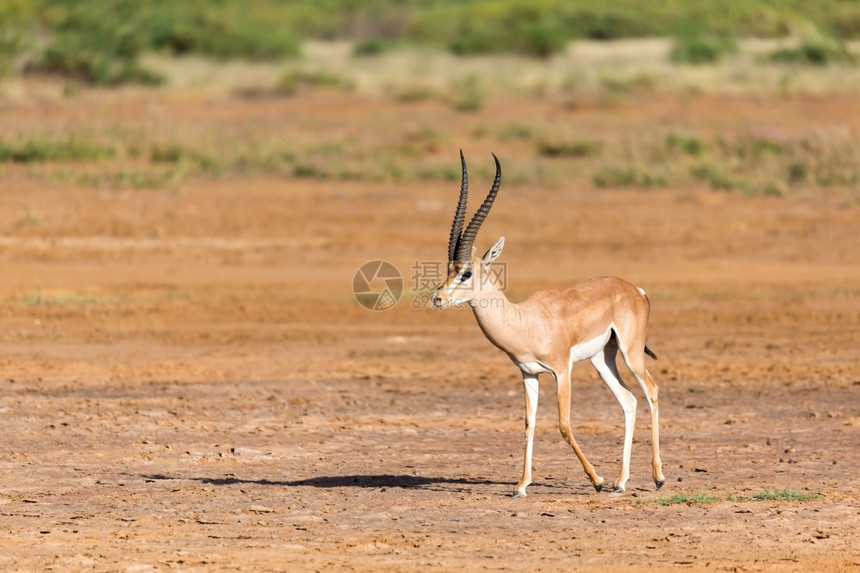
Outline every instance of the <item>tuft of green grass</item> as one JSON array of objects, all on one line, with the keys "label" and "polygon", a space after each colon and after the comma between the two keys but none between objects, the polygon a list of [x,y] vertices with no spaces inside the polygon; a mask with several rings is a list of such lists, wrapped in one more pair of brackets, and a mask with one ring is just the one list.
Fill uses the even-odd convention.
[{"label": "tuft of green grass", "polygon": [[825,187],[832,186],[857,186],[860,181],[860,173],[855,169],[849,167],[831,166],[823,166],[815,172],[815,180],[817,184]]},{"label": "tuft of green grass", "polygon": [[668,149],[680,151],[686,155],[695,156],[701,155],[705,150],[705,145],[700,139],[673,133],[667,136],[665,144]]},{"label": "tuft of green grass", "polygon": [[822,493],[810,492],[804,493],[789,489],[781,490],[765,490],[752,496],[751,499],[758,501],[806,501],[823,497]]},{"label": "tuft of green grass", "polygon": [[785,146],[781,143],[773,140],[762,137],[751,137],[749,138],[743,138],[736,142],[734,149],[734,154],[739,158],[745,158],[750,157],[754,159],[765,153],[776,155],[782,154],[785,150]]},{"label": "tuft of green grass", "polygon": [[103,146],[69,137],[58,141],[33,138],[12,143],[8,143],[0,140],[0,162],[5,161],[19,163],[28,163],[58,161],[73,161],[96,160],[115,157],[116,151],[114,146]]},{"label": "tuft of green grass", "polygon": [[823,67],[833,64],[857,64],[857,57],[852,53],[848,51],[844,44],[838,44],[819,41],[806,41],[796,47],[778,49],[768,55],[768,59],[772,62],[784,64],[791,64]]},{"label": "tuft of green grass", "polygon": [[655,75],[642,72],[629,77],[624,77],[604,76],[600,78],[600,84],[602,88],[611,94],[618,95],[641,92],[652,92],[656,90],[660,81]]},{"label": "tuft of green grass", "polygon": [[393,99],[402,103],[417,103],[442,99],[437,91],[430,87],[419,85],[406,86],[393,93]]},{"label": "tuft of green grass", "polygon": [[691,168],[690,173],[693,179],[708,183],[713,190],[731,191],[738,188],[738,183],[724,175],[720,170],[710,165],[698,165]]},{"label": "tuft of green grass", "polygon": [[61,292],[57,293],[37,293],[23,297],[21,302],[29,306],[82,306],[100,304],[106,302],[105,299],[89,295],[84,295],[73,292]]},{"label": "tuft of green grass", "polygon": [[785,187],[781,182],[775,181],[768,181],[763,188],[763,195],[770,197],[775,197],[779,198],[784,197],[786,192]]},{"label": "tuft of green grass", "polygon": [[300,88],[305,87],[330,88],[338,89],[344,91],[351,91],[355,86],[351,80],[339,74],[332,72],[322,71],[293,70],[281,76],[276,85],[274,91],[276,95],[287,96],[291,96],[296,94]]},{"label": "tuft of green grass", "polygon": [[691,505],[696,504],[700,505],[718,502],[721,498],[705,492],[701,492],[697,494],[690,494],[681,492],[668,497],[662,497],[651,500],[647,500],[642,503],[652,502],[664,506],[683,504]]},{"label": "tuft of green grass", "polygon": [[365,39],[358,42],[353,46],[352,55],[356,57],[367,57],[378,56],[390,52],[405,48],[409,45],[401,40],[393,39],[386,37],[375,36],[370,38]]},{"label": "tuft of green grass", "polygon": [[292,175],[297,178],[316,178],[320,176],[320,173],[313,167],[304,163],[300,163],[293,166]]},{"label": "tuft of green grass", "polygon": [[153,145],[150,150],[150,160],[154,163],[178,163],[186,153],[186,150],[181,146],[174,144],[168,144],[166,145]]},{"label": "tuft of green grass", "polygon": [[751,496],[733,495],[728,496],[726,500],[734,502],[757,501],[806,501],[823,498],[823,494],[812,492],[800,492],[796,490],[788,489],[780,490],[764,490]]},{"label": "tuft of green grass", "polygon": [[68,178],[77,184],[92,187],[107,187],[113,189],[161,189],[172,188],[180,184],[189,175],[185,171],[174,169],[162,171],[122,170],[108,173],[102,172],[95,174],[86,173],[76,176],[68,174]]},{"label": "tuft of green grass", "polygon": [[788,181],[793,184],[802,182],[807,179],[809,172],[809,168],[806,163],[798,161],[792,161],[788,167]]},{"label": "tuft of green grass", "polygon": [[604,167],[597,171],[592,178],[594,184],[598,187],[606,188],[613,187],[644,187],[649,188],[667,185],[667,178],[663,175],[645,171],[637,167]]},{"label": "tuft of green grass", "polygon": [[681,504],[694,505],[702,505],[724,501],[735,502],[764,501],[808,501],[822,498],[823,494],[810,492],[806,493],[788,489],[781,490],[764,490],[749,496],[730,494],[725,498],[705,492],[701,492],[694,494],[683,492],[677,493],[672,496],[638,500],[633,501],[638,504],[658,504],[662,506],[668,506]]},{"label": "tuft of green grass", "polygon": [[529,126],[520,124],[509,124],[500,130],[498,137],[503,140],[523,140],[531,138],[533,134],[532,130]]},{"label": "tuft of green grass", "polygon": [[715,64],[726,55],[737,52],[737,43],[730,37],[714,37],[695,35],[681,37],[676,39],[670,53],[670,60],[677,64],[698,65]]},{"label": "tuft of green grass", "polygon": [[540,155],[548,157],[560,157],[577,158],[586,157],[598,154],[602,148],[601,142],[586,140],[575,140],[571,141],[559,140],[545,139],[537,142],[537,151]]},{"label": "tuft of green grass", "polygon": [[157,144],[150,147],[150,161],[155,164],[163,163],[176,164],[182,164],[191,168],[195,171],[200,171],[215,175],[219,174],[222,168],[216,161],[200,153],[177,144]]},{"label": "tuft of green grass", "polygon": [[447,165],[429,165],[418,169],[417,174],[418,179],[423,180],[460,181],[461,173],[459,169],[446,164]]},{"label": "tuft of green grass", "polygon": [[432,153],[438,151],[440,143],[444,140],[443,134],[428,126],[417,129],[410,130],[403,134],[403,138],[401,143],[391,149],[395,154],[419,158],[425,157],[428,153]]}]

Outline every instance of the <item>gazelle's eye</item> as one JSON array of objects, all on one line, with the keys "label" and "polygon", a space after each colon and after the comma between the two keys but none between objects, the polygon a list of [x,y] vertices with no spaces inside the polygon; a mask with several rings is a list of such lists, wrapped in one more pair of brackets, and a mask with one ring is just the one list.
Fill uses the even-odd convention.
[{"label": "gazelle's eye", "polygon": [[472,271],[470,270],[465,270],[461,275],[461,282],[470,279],[472,276]]}]

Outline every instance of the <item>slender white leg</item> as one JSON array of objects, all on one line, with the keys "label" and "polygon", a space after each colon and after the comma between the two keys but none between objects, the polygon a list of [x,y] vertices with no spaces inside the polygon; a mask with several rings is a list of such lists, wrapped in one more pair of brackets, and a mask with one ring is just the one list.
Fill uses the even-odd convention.
[{"label": "slender white leg", "polygon": [[631,360],[631,355],[622,349],[622,355],[626,363],[644,392],[650,410],[652,430],[652,473],[657,489],[661,488],[665,482],[665,477],[662,470],[662,464],[659,443],[659,416],[658,387],[651,376],[644,364],[644,355],[638,356],[636,360]]},{"label": "slender white leg", "polygon": [[525,393],[525,441],[524,464],[522,477],[515,490],[514,497],[526,497],[526,488],[532,481],[532,467],[534,434],[535,430],[537,408],[539,396],[539,384],[538,377],[534,375],[523,374],[524,387]]},{"label": "slender white leg", "polygon": [[646,379],[640,379],[639,375],[634,374],[645,392],[646,398],[650,409],[652,429],[652,473],[657,489],[661,488],[665,482],[665,477],[662,471],[662,464],[659,443],[659,413],[657,397],[658,391],[657,387],[646,368],[645,375]]},{"label": "slender white leg", "polygon": [[617,346],[610,344],[594,356],[591,361],[601,377],[620,404],[624,413],[625,421],[625,429],[621,472],[615,482],[614,487],[614,493],[623,493],[628,480],[637,402],[636,398],[624,385],[619,375],[615,361]]}]

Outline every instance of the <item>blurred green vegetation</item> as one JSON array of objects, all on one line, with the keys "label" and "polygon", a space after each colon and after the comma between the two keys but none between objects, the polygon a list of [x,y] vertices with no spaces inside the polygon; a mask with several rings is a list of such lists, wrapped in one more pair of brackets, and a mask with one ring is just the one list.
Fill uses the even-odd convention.
[{"label": "blurred green vegetation", "polygon": [[37,162],[76,161],[95,160],[115,157],[116,151],[113,146],[97,144],[71,135],[58,140],[49,140],[31,137],[25,139],[20,136],[16,142],[7,142],[0,138],[0,162],[29,163]]},{"label": "blurred green vegetation", "polygon": [[[697,64],[712,62],[731,50],[735,39],[754,37],[773,38],[813,34],[838,42],[860,38],[860,2],[849,0],[822,0],[818,2],[757,0],[725,0],[709,2],[617,0],[613,2],[593,0],[369,0],[361,3],[354,0],[190,0],[185,2],[118,0],[3,0],[0,4],[0,75],[24,62],[29,69],[75,77],[94,84],[158,83],[160,78],[140,65],[139,54],[152,50],[176,54],[198,53],[217,58],[280,59],[299,55],[303,39],[344,40],[356,41],[355,55],[372,56],[405,45],[428,45],[460,54],[511,52],[544,58],[564,49],[570,41],[578,39],[607,40],[650,36],[677,37],[673,58],[679,62]],[[820,44],[803,46],[799,51],[774,56],[777,60],[816,64],[844,60],[838,47],[825,49]]]},{"label": "blurred green vegetation", "polygon": [[27,0],[3,0],[0,4],[0,77],[8,73],[13,65],[15,57],[25,49],[32,31],[28,25],[33,19],[34,13],[32,4]]},{"label": "blurred green vegetation", "polygon": [[678,64],[701,65],[715,63],[724,56],[737,51],[737,44],[733,38],[725,36],[719,37],[711,37],[695,35],[684,35],[676,39],[670,54],[670,60]]},{"label": "blurred green vegetation", "polygon": [[[304,128],[296,127],[294,150],[266,130],[240,139],[223,137],[222,131],[207,128],[176,138],[153,132],[108,129],[104,131],[76,130],[60,135],[46,131],[0,137],[0,168],[10,175],[43,178],[68,184],[119,189],[161,188],[178,190],[190,177],[222,178],[253,175],[355,181],[458,181],[460,174],[458,162],[436,152],[451,143],[453,134],[433,124],[393,131],[383,140],[349,136],[332,139],[321,136],[311,123]],[[506,182],[514,184],[539,184],[553,187],[572,178],[588,182],[599,189],[690,187],[755,196],[781,196],[830,189],[835,192],[856,190],[860,184],[860,148],[854,140],[811,134],[780,138],[763,133],[735,133],[659,132],[603,140],[559,137],[547,124],[516,123],[499,126],[480,111],[474,113],[475,133],[492,134],[522,148],[521,154],[506,161]],[[474,177],[489,179],[494,175],[489,165],[476,165]]]},{"label": "blurred green vegetation", "polygon": [[844,45],[833,42],[808,40],[796,47],[779,49],[769,54],[769,59],[774,62],[792,64],[803,64],[815,66],[826,66],[832,63],[846,63],[851,64],[856,63],[857,57],[846,49]]}]

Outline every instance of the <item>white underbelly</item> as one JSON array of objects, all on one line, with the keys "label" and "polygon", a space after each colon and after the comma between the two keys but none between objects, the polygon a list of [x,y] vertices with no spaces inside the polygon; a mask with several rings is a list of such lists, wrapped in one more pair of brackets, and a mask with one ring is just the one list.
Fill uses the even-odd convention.
[{"label": "white underbelly", "polygon": [[[580,361],[592,358],[605,347],[612,334],[614,324],[610,324],[607,328],[605,332],[591,339],[577,343],[570,347],[569,354],[569,361],[568,366]],[[525,360],[516,364],[523,374],[535,376],[544,373],[553,373],[552,369],[545,363],[538,360]]]},{"label": "white underbelly", "polygon": [[535,375],[543,373],[552,373],[552,370],[546,365],[540,362],[536,361],[527,361],[523,362],[517,363],[517,365],[524,374]]},{"label": "white underbelly", "polygon": [[576,362],[583,360],[592,358],[594,356],[604,348],[609,340],[614,325],[610,324],[606,331],[600,335],[592,339],[575,344],[570,348],[569,357],[569,364],[571,365]]}]

